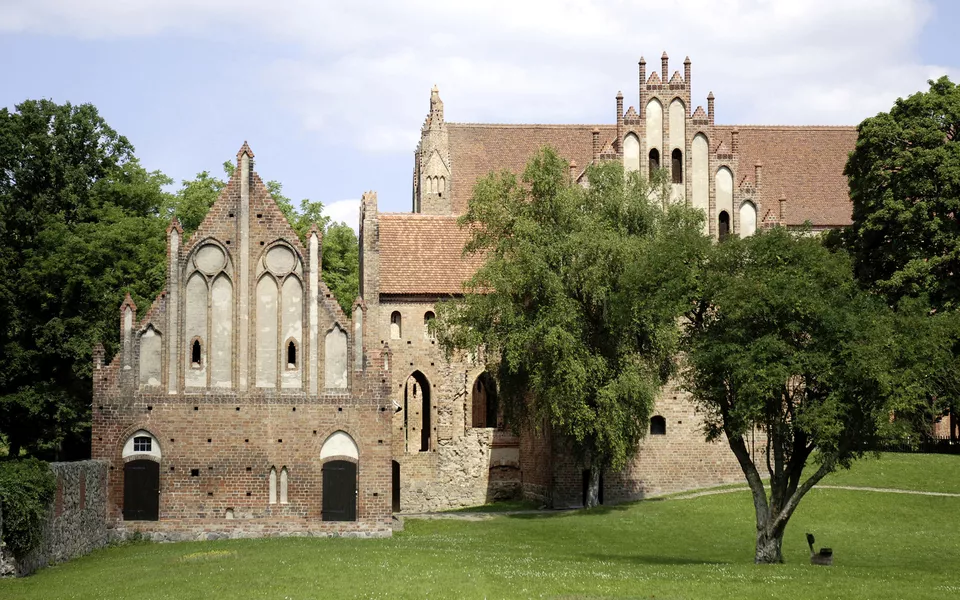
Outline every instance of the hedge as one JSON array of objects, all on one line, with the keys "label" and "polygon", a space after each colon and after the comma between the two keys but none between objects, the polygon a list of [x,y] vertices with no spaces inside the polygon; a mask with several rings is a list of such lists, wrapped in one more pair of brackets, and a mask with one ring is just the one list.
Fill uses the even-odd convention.
[{"label": "hedge", "polygon": [[20,559],[41,542],[48,508],[56,493],[56,478],[48,463],[32,458],[14,460],[0,461],[0,510],[2,510],[2,531],[0,537],[17,559]]}]

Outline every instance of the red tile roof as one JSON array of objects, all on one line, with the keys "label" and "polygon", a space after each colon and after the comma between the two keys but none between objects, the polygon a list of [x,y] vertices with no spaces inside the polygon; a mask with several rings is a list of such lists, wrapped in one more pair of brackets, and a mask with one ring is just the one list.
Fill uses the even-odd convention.
[{"label": "red tile roof", "polygon": [[484,263],[480,255],[463,255],[463,248],[470,236],[469,230],[459,228],[456,217],[403,213],[380,213],[379,218],[380,271],[380,294],[429,295],[459,294],[463,292],[462,284]]},{"label": "red tile roof", "polygon": [[843,173],[849,153],[854,149],[857,137],[856,127],[798,126],[752,126],[720,126],[715,129],[727,142],[728,149],[731,130],[739,130],[738,172],[735,181],[753,181],[755,164],[762,163],[762,187],[760,201],[765,208],[775,207],[781,195],[786,196],[785,215],[787,225],[801,225],[808,220],[816,227],[833,227],[851,224],[852,208],[847,180]]},{"label": "red tile roof", "polygon": [[555,148],[563,159],[576,161],[578,165],[588,165],[592,160],[592,129],[599,128],[601,139],[605,142],[615,136],[616,128],[612,125],[500,125],[447,123],[452,167],[452,200],[454,213],[463,214],[477,180],[491,172],[506,169],[515,173],[521,173],[532,155],[541,147],[548,144]]}]

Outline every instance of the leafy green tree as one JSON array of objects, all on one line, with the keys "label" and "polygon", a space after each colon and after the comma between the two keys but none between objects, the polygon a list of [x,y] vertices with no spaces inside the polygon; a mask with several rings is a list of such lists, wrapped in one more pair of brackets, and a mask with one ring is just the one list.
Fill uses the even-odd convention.
[{"label": "leafy green tree", "polygon": [[48,456],[83,454],[89,447],[82,441],[89,421],[92,345],[102,340],[112,352],[118,342],[117,309],[127,291],[140,306],[148,306],[163,283],[164,221],[158,211],[168,200],[161,187],[170,181],[158,172],[149,173],[136,162],[131,144],[107,125],[92,105],[60,105],[43,100],[22,102],[14,111],[0,110],[0,238],[0,264],[5,276],[0,282],[0,430],[5,437],[9,454],[16,456],[22,451]]},{"label": "leafy green tree", "polygon": [[[912,412],[946,383],[916,360],[944,355],[946,340],[935,350],[922,347],[946,330],[947,321],[922,321],[926,313],[907,306],[898,317],[881,299],[862,290],[855,280],[847,254],[827,251],[818,238],[780,228],[715,245],[703,267],[700,296],[687,320],[683,346],[685,361],[683,380],[704,414],[708,440],[725,438],[738,461],[752,493],[756,519],[756,563],[783,562],[781,547],[785,528],[803,496],[827,474],[864,455],[903,424],[891,421],[890,415],[902,410]],[[921,334],[905,327],[919,318],[924,325]],[[748,439],[760,439],[753,455]],[[764,470],[768,478],[769,494],[761,475]],[[814,471],[803,473],[809,461]]]},{"label": "leafy green tree", "polygon": [[897,101],[890,111],[864,120],[858,127],[858,142],[846,166],[853,204],[853,224],[845,234],[846,243],[853,257],[858,278],[886,295],[894,302],[903,297],[927,294],[935,309],[960,309],[960,87],[944,77],[930,83],[930,89]]},{"label": "leafy green tree", "polygon": [[[183,180],[180,188],[175,194],[170,196],[162,209],[163,214],[169,219],[176,215],[186,235],[192,234],[200,225],[226,184],[224,180],[213,176],[207,171],[202,171],[192,180]],[[223,164],[225,171],[231,172],[232,163],[227,162]]]},{"label": "leafy green tree", "polygon": [[359,294],[359,246],[358,239],[352,228],[343,223],[334,223],[327,226],[323,239],[322,276],[324,281],[334,295],[345,312],[350,316],[353,303]]},{"label": "leafy green tree", "polygon": [[635,454],[638,442],[644,436],[656,395],[672,371],[678,338],[678,318],[693,299],[696,284],[694,267],[710,242],[701,235],[702,213],[664,202],[668,195],[664,179],[651,186],[635,172],[626,177],[621,165],[611,163],[589,168],[589,188],[570,184],[567,163],[546,147],[528,163],[521,182],[511,173],[492,174],[479,181],[461,224],[473,232],[465,252],[484,254],[487,261],[467,284],[464,297],[439,304],[434,328],[446,351],[471,351],[485,357],[500,383],[500,398],[508,421],[515,428],[538,430],[547,423],[553,433],[568,441],[576,455],[590,470],[587,505],[596,506],[600,473],[605,469],[621,469]]}]

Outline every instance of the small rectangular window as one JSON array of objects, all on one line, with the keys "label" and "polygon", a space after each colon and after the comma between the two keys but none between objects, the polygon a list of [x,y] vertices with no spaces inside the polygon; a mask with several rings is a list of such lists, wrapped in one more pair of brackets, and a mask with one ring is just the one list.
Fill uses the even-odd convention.
[{"label": "small rectangular window", "polygon": [[139,436],[134,438],[134,452],[150,452],[152,449],[152,441],[150,437],[143,436]]}]

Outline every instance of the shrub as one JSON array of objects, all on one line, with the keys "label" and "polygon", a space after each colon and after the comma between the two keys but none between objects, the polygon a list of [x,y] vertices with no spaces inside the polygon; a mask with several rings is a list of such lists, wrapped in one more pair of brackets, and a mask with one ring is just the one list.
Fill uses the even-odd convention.
[{"label": "shrub", "polygon": [[33,458],[0,462],[0,510],[2,510],[2,539],[19,560],[41,542],[48,507],[54,496],[56,489],[56,478],[47,463]]}]

